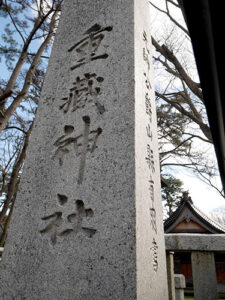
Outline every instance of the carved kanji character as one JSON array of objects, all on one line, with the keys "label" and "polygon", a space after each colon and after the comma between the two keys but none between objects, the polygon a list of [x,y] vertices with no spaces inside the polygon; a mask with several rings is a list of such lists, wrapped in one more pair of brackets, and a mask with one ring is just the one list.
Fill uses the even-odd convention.
[{"label": "carved kanji character", "polygon": [[143,49],[143,58],[145,62],[146,62],[148,67],[148,72],[150,69],[150,50],[149,52],[148,43],[147,34],[144,30],[143,35],[143,40],[145,43],[145,47]]},{"label": "carved kanji character", "polygon": [[152,142],[153,136],[150,124],[149,123],[146,127],[147,136],[151,139]]},{"label": "carved kanji character", "polygon": [[82,200],[76,200],[75,207],[74,211],[70,212],[66,211],[65,206],[68,201],[68,197],[64,195],[58,194],[57,193],[58,201],[63,211],[58,211],[48,216],[43,217],[42,220],[45,221],[49,220],[50,221],[44,229],[40,230],[41,235],[49,234],[47,235],[50,236],[50,241],[52,245],[55,245],[57,241],[57,237],[62,237],[68,235],[72,233],[76,234],[79,232],[84,233],[86,236],[91,237],[96,233],[95,229],[83,226],[83,220],[86,218],[93,217],[93,213],[92,209],[86,209]]},{"label": "carved kanji character", "polygon": [[149,249],[151,249],[153,253],[153,259],[152,264],[153,262],[153,268],[156,273],[158,269],[158,246],[156,242],[155,238],[153,238],[152,245],[153,246]]},{"label": "carved kanji character", "polygon": [[96,106],[97,109],[100,114],[104,113],[105,110],[103,105],[98,101],[98,97],[100,93],[101,90],[99,86],[95,86],[95,82],[100,83],[104,81],[104,78],[96,75],[95,73],[89,74],[91,73],[86,73],[83,78],[77,77],[76,80],[73,84],[73,86],[70,90],[69,96],[61,99],[61,100],[65,102],[61,105],[60,104],[60,109],[62,109],[66,113],[70,110],[73,112],[80,108],[84,107],[86,104],[86,102],[93,102]]},{"label": "carved kanji character", "polygon": [[113,30],[111,26],[103,27],[98,24],[95,24],[85,32],[85,37],[70,48],[68,51],[71,52],[75,50],[78,57],[75,63],[71,68],[71,70],[73,70],[91,61],[99,59],[106,59],[109,55],[105,53],[101,54],[96,54],[100,45],[102,40],[103,40],[104,36],[103,32],[105,31],[109,32]]},{"label": "carved kanji character", "polygon": [[150,216],[152,228],[155,232],[156,233],[157,233],[157,229],[156,216],[156,212],[155,208],[150,208]]},{"label": "carved kanji character", "polygon": [[64,132],[65,134],[58,139],[56,141],[53,145],[58,148],[54,151],[53,159],[58,159],[59,161],[59,165],[62,166],[63,164],[63,159],[64,155],[70,152],[72,147],[70,146],[75,146],[72,148],[77,150],[78,146],[78,139],[83,136],[82,135],[72,136],[71,135],[74,131],[74,127],[69,125],[65,125],[67,126],[64,126]]},{"label": "carved kanji character", "polygon": [[145,83],[146,87],[148,90],[152,89],[152,87],[148,76],[144,71]]},{"label": "carved kanji character", "polygon": [[151,124],[152,122],[152,109],[151,100],[147,91],[145,94],[145,105],[146,113],[149,117],[149,120]]},{"label": "carved kanji character", "polygon": [[154,174],[155,170],[154,159],[153,151],[150,146],[151,145],[147,144],[147,157],[146,155],[145,159],[148,165],[149,169],[151,169]]},{"label": "carved kanji character", "polygon": [[84,125],[83,133],[79,135],[74,135],[74,126],[66,125],[64,128],[64,132],[65,134],[58,139],[56,141],[53,145],[57,147],[51,159],[59,159],[59,165],[62,166],[63,164],[63,159],[64,155],[69,153],[71,151],[75,151],[76,155],[80,157],[80,164],[78,172],[78,184],[82,183],[83,179],[84,172],[87,152],[93,153],[96,147],[97,140],[99,136],[102,132],[102,128],[98,128],[95,130],[90,130],[90,117],[86,116],[83,117]]}]

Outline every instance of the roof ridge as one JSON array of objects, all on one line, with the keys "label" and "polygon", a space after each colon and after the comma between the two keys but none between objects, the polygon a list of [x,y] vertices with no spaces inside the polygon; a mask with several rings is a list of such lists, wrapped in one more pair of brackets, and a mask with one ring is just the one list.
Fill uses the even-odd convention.
[{"label": "roof ridge", "polygon": [[196,211],[197,209],[197,213],[199,213],[202,217],[206,218],[208,222],[209,222],[216,227],[217,227],[225,232],[225,227],[220,224],[215,220],[211,218],[205,213],[197,206],[194,203],[190,205],[193,207]]},{"label": "roof ridge", "polygon": [[212,219],[197,206],[196,206],[193,201],[190,197],[186,200],[182,199],[176,210],[164,221],[164,227],[165,229],[169,227],[176,219],[179,216],[186,205],[190,207],[188,208],[191,209],[202,221],[211,226],[214,230],[218,230],[221,232],[225,233],[225,227],[224,227],[220,224],[214,220]]}]

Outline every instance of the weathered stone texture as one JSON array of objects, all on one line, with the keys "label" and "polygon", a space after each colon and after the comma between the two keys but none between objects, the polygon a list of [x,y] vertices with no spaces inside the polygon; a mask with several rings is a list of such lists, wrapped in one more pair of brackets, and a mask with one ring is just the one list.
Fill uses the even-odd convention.
[{"label": "weathered stone texture", "polygon": [[184,300],[184,289],[186,286],[185,278],[184,275],[180,274],[176,274],[174,275],[175,289],[175,300]]},{"label": "weathered stone texture", "polygon": [[194,298],[198,300],[217,300],[218,298],[216,272],[214,254],[211,252],[201,252],[195,251],[197,252],[192,252],[191,257],[193,277],[194,293]]},{"label": "weathered stone texture", "polygon": [[179,233],[177,234],[165,234],[165,241],[166,249],[172,251],[179,251],[177,250],[186,251],[212,251],[225,252],[225,235],[223,234],[183,234]]},{"label": "weathered stone texture", "polygon": [[[149,12],[150,6],[146,0],[131,1],[85,0],[66,1],[53,49],[31,138],[13,218],[4,253],[4,258],[0,266],[0,298],[4,300],[13,299],[75,300],[102,299],[148,299],[161,300],[167,299],[166,269],[161,207],[159,166],[157,154],[157,137],[152,68],[148,68],[148,58],[151,65],[151,53],[142,54],[145,47],[151,48],[151,40]],[[148,127],[145,103],[147,77],[148,75],[152,86],[150,90],[152,121],[150,125],[153,133],[153,138],[147,136],[150,132]],[[153,198],[148,194],[154,180]],[[148,38],[148,47],[143,35],[145,30]],[[147,145],[154,149],[154,158],[151,152]],[[152,171],[153,162],[156,170]]]}]

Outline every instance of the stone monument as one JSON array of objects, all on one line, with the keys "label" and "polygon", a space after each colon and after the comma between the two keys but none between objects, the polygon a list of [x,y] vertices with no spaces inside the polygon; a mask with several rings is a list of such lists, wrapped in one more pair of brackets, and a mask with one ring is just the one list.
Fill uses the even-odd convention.
[{"label": "stone monument", "polygon": [[167,291],[166,266],[162,217],[156,119],[155,108],[149,9],[151,4],[146,0],[109,0],[71,0],[65,2],[53,48],[25,164],[18,196],[0,268],[0,299],[26,299],[61,300],[141,299],[168,300]]}]

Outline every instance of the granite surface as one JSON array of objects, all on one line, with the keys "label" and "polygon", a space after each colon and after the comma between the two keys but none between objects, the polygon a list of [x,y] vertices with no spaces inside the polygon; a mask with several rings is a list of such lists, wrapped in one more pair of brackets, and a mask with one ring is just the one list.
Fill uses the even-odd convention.
[{"label": "granite surface", "polygon": [[157,135],[151,60],[151,42],[149,10],[150,6],[148,1],[71,0],[66,2],[62,14],[47,72],[33,131],[31,137],[18,195],[0,269],[0,300],[29,299],[57,300],[146,299],[161,300],[167,299],[166,268],[160,190],[160,180],[157,147]]}]

